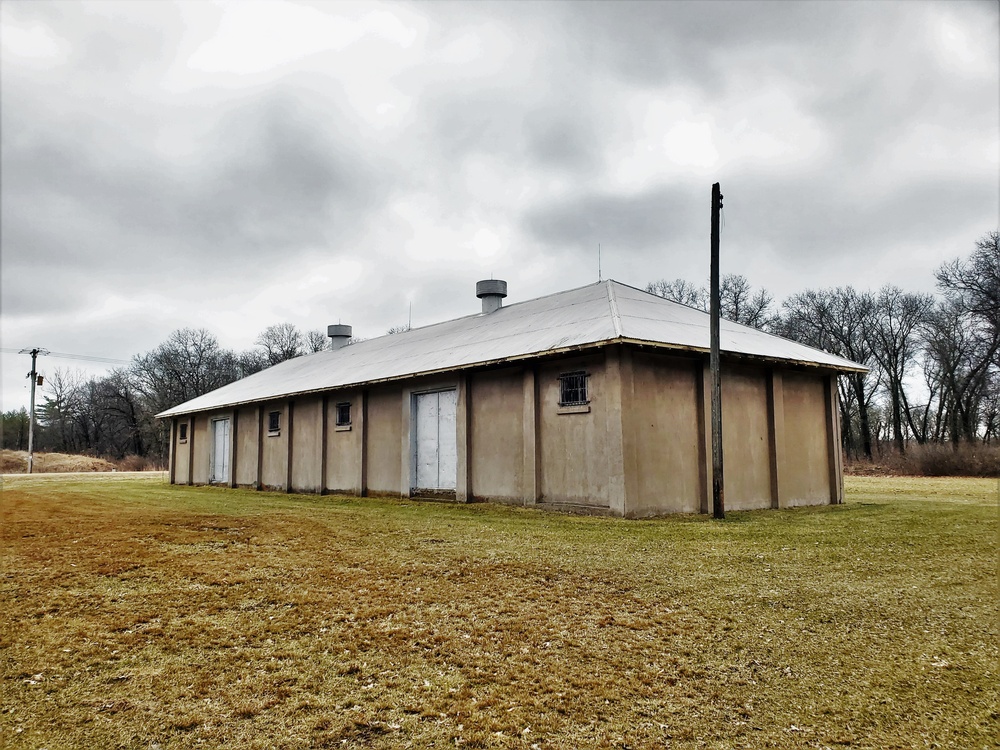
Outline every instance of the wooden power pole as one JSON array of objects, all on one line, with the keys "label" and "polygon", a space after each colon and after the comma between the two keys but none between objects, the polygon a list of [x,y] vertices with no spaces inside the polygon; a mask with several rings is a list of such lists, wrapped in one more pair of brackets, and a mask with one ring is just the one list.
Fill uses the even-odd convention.
[{"label": "wooden power pole", "polygon": [[722,199],[719,182],[712,185],[711,232],[710,312],[710,366],[712,378],[711,410],[712,428],[712,457],[713,517],[722,520],[725,516],[723,464],[722,418],[720,359],[720,287],[719,254],[719,222]]},{"label": "wooden power pole", "polygon": [[35,415],[35,393],[36,385],[40,385],[36,364],[38,355],[46,355],[50,353],[48,350],[37,348],[30,349],[23,349],[18,353],[23,354],[30,354],[32,359],[31,371],[28,376],[31,380],[30,389],[30,404],[28,446],[27,473],[31,474],[33,470],[34,435]]}]

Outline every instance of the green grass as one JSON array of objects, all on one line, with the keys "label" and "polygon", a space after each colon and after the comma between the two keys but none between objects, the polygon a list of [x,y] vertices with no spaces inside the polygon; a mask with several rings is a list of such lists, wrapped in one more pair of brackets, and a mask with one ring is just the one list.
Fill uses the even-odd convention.
[{"label": "green grass", "polygon": [[724,523],[696,515],[641,522],[558,515],[514,508],[287,495],[165,485],[161,480],[105,477],[8,478],[1,497],[0,748],[364,747],[987,748],[1000,736],[997,577],[998,489],[996,480],[847,477],[845,506],[730,514]]}]

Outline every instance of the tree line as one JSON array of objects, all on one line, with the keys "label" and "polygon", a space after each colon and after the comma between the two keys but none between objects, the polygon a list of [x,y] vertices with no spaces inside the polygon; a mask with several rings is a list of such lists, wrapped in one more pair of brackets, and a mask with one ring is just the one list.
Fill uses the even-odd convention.
[{"label": "tree line", "polygon": [[[44,379],[41,402],[36,411],[35,449],[41,451],[79,453],[120,458],[131,454],[162,460],[168,455],[169,427],[154,414],[288,359],[324,349],[327,345],[327,337],[319,330],[302,331],[287,322],[266,327],[258,336],[253,348],[240,352],[223,348],[215,336],[205,329],[179,328],[153,350],[134,357],[129,365],[115,369],[100,377],[86,377],[78,372],[57,368]],[[27,446],[29,414],[25,408],[3,413],[3,449],[25,450]]]},{"label": "tree line", "polygon": [[[992,231],[978,239],[970,256],[945,263],[935,272],[937,295],[906,291],[891,284],[874,291],[860,291],[851,286],[811,289],[795,294],[778,304],[765,289],[756,289],[741,275],[726,275],[720,282],[721,316],[824,350],[869,367],[869,371],[839,377],[840,405],[844,449],[850,457],[872,458],[878,449],[888,445],[903,454],[910,443],[991,443],[1000,438],[1000,232]],[[649,292],[698,308],[708,310],[708,290],[682,279],[654,281],[646,287]]]},{"label": "tree line", "polygon": [[[755,289],[743,275],[726,275],[720,285],[723,317],[833,353],[868,367],[870,371],[839,377],[843,446],[850,458],[870,458],[887,445],[902,453],[910,443],[994,443],[1000,436],[1000,231],[979,238],[971,255],[943,264],[935,273],[938,295],[905,291],[891,284],[871,292],[848,287],[808,289],[777,303],[765,288]],[[154,414],[280,362],[327,348],[327,337],[319,330],[303,332],[287,322],[265,328],[249,351],[225,350],[208,330],[184,328],[173,332],[161,345],[102,377],[90,377],[57,368],[44,382],[36,432],[36,449],[117,457],[133,454],[163,461],[168,453],[169,428]],[[707,311],[708,290],[683,279],[652,281],[646,291]],[[22,409],[3,413],[3,447],[24,450],[27,445],[28,413]],[[399,333],[409,326],[395,326],[386,333]]]}]

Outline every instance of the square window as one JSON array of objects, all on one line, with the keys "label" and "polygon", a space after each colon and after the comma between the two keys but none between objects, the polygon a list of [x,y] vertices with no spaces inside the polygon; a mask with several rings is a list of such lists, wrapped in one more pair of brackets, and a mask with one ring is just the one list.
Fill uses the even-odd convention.
[{"label": "square window", "polygon": [[585,371],[576,371],[574,372],[566,373],[559,376],[560,384],[560,395],[559,406],[567,406],[584,405],[589,403],[587,388],[587,382],[588,376]]},{"label": "square window", "polygon": [[336,404],[336,426],[345,426],[351,424],[351,406],[350,402],[342,402]]},{"label": "square window", "polygon": [[268,432],[273,434],[280,432],[280,421],[281,411],[273,411],[269,413],[268,420]]},{"label": "square window", "polygon": [[178,437],[180,442],[186,442],[188,437],[188,423],[181,423],[179,426],[179,433]]}]

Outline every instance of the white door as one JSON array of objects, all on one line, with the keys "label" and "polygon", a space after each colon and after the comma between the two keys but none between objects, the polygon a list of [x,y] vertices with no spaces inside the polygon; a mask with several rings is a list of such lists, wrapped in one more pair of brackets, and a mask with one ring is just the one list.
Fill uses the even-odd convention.
[{"label": "white door", "polygon": [[416,395],[414,412],[414,489],[427,490],[455,490],[457,474],[457,437],[456,424],[457,390],[448,390]]},{"label": "white door", "polygon": [[215,483],[225,483],[229,481],[230,430],[230,419],[219,419],[213,421],[213,443],[211,473],[210,482]]}]

